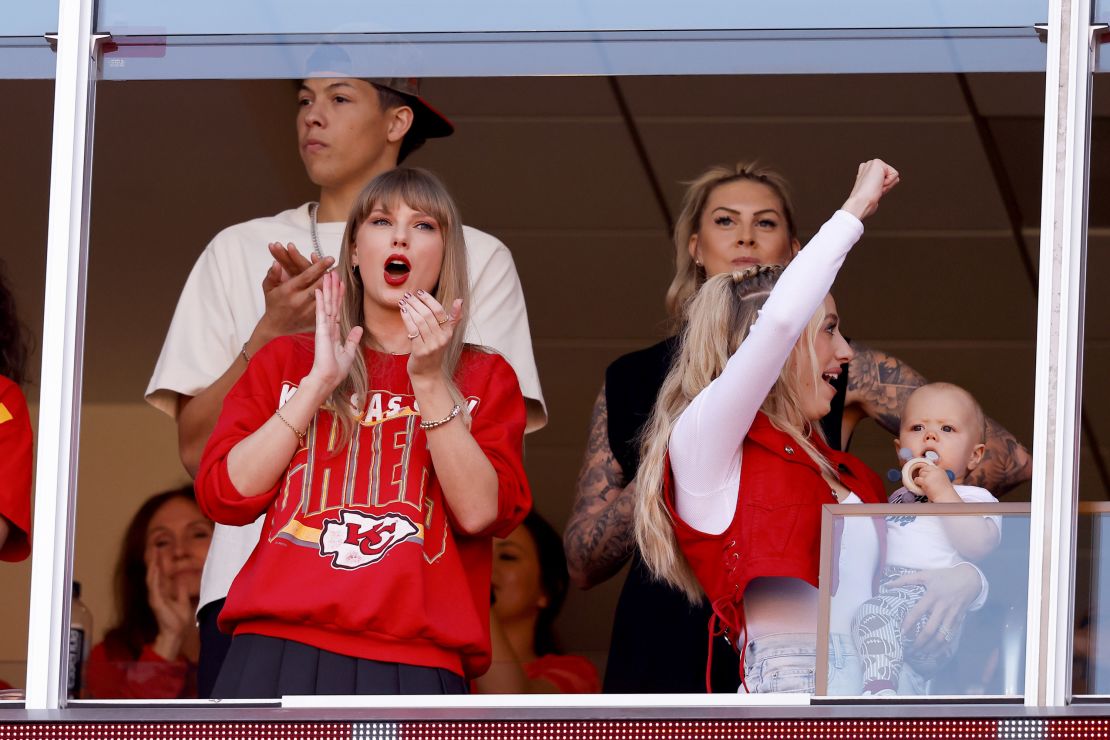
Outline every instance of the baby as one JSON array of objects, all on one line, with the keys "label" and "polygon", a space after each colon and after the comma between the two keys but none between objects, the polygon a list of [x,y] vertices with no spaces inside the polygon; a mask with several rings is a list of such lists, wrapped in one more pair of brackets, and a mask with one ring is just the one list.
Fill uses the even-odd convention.
[{"label": "baby", "polygon": [[[890,582],[920,570],[952,567],[962,562],[979,560],[991,552],[1000,542],[1000,516],[925,516],[904,515],[887,517],[887,554],[880,580],[879,594],[861,605],[853,621],[853,634],[863,666],[863,695],[895,695],[904,662],[927,679],[952,656],[959,638],[959,627],[939,629],[946,646],[940,652],[914,653],[910,649],[926,618],[918,622],[910,634],[902,633],[902,621],[925,593],[924,587],[916,584],[894,585]],[[980,464],[985,448],[985,418],[977,402],[966,390],[948,383],[933,383],[920,387],[908,398],[901,418],[899,438],[894,441],[901,460],[924,457],[935,462],[918,466],[913,474],[913,484],[923,492],[917,495],[904,487],[891,494],[890,503],[961,503],[997,502],[996,498],[984,488],[962,485],[966,476]]]}]

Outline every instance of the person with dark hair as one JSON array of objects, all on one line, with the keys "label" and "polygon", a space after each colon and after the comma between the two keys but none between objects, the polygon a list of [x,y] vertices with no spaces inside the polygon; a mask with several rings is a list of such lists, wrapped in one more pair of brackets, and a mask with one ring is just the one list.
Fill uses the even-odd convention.
[{"label": "person with dark hair", "polygon": [[30,508],[32,473],[33,439],[27,404],[21,388],[27,381],[27,361],[29,353],[29,340],[25,329],[19,320],[14,297],[6,279],[3,263],[0,261],[0,561],[19,561],[30,555]]},{"label": "person with dark hair", "polygon": [[474,691],[481,693],[596,693],[600,691],[600,682],[595,666],[585,657],[561,654],[553,626],[565,600],[569,579],[561,535],[539,514],[533,510],[507,538],[495,541],[493,571],[491,581],[491,633],[493,660],[490,670],[474,682]]},{"label": "person with dark hair", "polygon": [[[147,401],[177,421],[179,454],[187,471],[195,477],[204,447],[215,426],[225,395],[245,371],[249,360],[271,339],[312,329],[315,292],[325,271],[337,263],[346,219],[360,191],[376,176],[397,167],[423,140],[451,135],[454,125],[421,97],[418,80],[410,78],[359,78],[342,45],[323,44],[310,57],[306,77],[297,85],[295,122],[299,152],[309,179],[319,188],[319,201],[230,227],[218,233],[199,258],[186,282],[146,394]],[[533,354],[523,293],[511,253],[497,238],[464,225],[471,294],[466,341],[498,350],[514,369],[527,402],[529,432],[546,424],[546,413]],[[218,616],[231,584],[252,550],[261,529],[261,521],[239,528],[216,526],[211,555],[202,580],[199,619],[202,635],[200,694],[207,697],[230,641],[217,627]]]},{"label": "person with dark hair", "polygon": [[157,494],[146,500],[133,517],[126,530],[114,577],[114,596],[117,621],[102,641],[92,649],[87,666],[88,689],[93,698],[128,698],[151,699],[190,698],[196,697],[196,665],[199,648],[199,635],[194,617],[201,573],[209,548],[213,526],[198,508],[191,485]]}]

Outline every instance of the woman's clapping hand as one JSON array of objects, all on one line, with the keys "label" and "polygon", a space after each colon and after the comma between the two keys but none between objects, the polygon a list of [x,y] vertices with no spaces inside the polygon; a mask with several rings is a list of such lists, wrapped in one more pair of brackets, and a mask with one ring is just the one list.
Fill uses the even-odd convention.
[{"label": "woman's clapping hand", "polygon": [[327,273],[322,279],[320,287],[315,290],[316,312],[315,351],[314,362],[308,377],[314,379],[330,393],[348,374],[357,352],[363,331],[361,326],[353,326],[345,340],[340,337],[339,319],[346,287],[335,271]]},{"label": "woman's clapping hand", "polygon": [[152,648],[167,661],[176,661],[182,645],[189,630],[195,628],[195,601],[191,598],[184,580],[172,578],[162,571],[157,558],[151,558],[147,566],[146,582],[148,594],[148,602],[159,629]]},{"label": "woman's clapping hand", "polygon": [[399,306],[411,345],[408,372],[411,379],[430,378],[442,374],[443,355],[452,337],[462,312],[462,299],[455,299],[450,314],[431,294],[419,289],[415,293],[407,294]]}]

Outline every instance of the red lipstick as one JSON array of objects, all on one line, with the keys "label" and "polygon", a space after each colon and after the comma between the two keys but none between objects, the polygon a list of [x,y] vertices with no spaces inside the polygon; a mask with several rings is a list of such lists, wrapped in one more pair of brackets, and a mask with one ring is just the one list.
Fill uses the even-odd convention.
[{"label": "red lipstick", "polygon": [[399,254],[391,254],[385,262],[383,270],[384,278],[386,283],[392,286],[400,286],[406,282],[411,271],[411,264],[406,256]]}]

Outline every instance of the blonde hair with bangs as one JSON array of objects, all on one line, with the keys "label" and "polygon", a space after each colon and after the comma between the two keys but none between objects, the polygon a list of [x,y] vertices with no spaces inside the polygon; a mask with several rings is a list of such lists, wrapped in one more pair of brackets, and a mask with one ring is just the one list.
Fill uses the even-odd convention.
[{"label": "blonde hair with bangs", "polygon": [[673,239],[675,251],[675,274],[666,293],[666,308],[673,322],[678,323],[683,319],[685,305],[707,279],[704,267],[696,265],[689,252],[690,237],[699,232],[700,222],[710,195],[719,186],[741,180],[746,180],[766,185],[780,200],[789,236],[792,241],[797,238],[796,218],[786,179],[777,171],[753,161],[740,161],[731,166],[714,166],[707,169],[694,180],[687,182],[681,210],[675,224]]},{"label": "blonde hair with bangs", "polygon": [[[374,338],[374,327],[365,325],[362,278],[352,259],[358,231],[376,207],[392,208],[399,202],[436,219],[443,238],[444,252],[438,281],[431,293],[448,312],[456,299],[462,299],[464,309],[444,354],[443,368],[451,397],[461,407],[464,419],[469,425],[469,415],[465,402],[454,381],[457,366],[464,346],[469,300],[469,281],[465,243],[459,211],[443,183],[432,172],[417,168],[395,168],[374,178],[358,196],[347,220],[337,269],[346,286],[339,319],[341,337],[346,337],[354,326],[365,326],[362,344],[366,345]],[[358,352],[348,375],[331,394],[330,402],[341,425],[340,449],[353,437],[355,426],[361,418],[368,388],[368,370],[363,353]]]},{"label": "blonde hair with bangs", "polygon": [[[784,268],[780,266],[756,266],[741,272],[717,275],[705,282],[689,302],[685,327],[680,335],[678,353],[663,383],[641,441],[641,463],[635,483],[637,492],[634,516],[634,532],[643,560],[655,577],[680,590],[695,604],[704,593],[677,543],[673,521],[663,501],[664,476],[668,474],[666,457],[671,433],[679,416],[699,392],[722,373],[726,363],[749,333]],[[800,404],[802,388],[794,369],[806,354],[817,381],[820,374],[816,361],[815,338],[826,316],[822,307],[808,323],[761,408],[775,428],[789,435],[827,474],[836,477],[836,470],[811,440],[812,435],[824,436],[819,426],[805,417]]]}]

